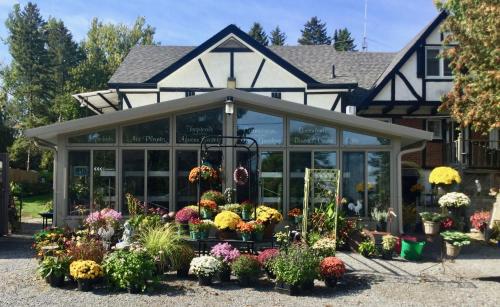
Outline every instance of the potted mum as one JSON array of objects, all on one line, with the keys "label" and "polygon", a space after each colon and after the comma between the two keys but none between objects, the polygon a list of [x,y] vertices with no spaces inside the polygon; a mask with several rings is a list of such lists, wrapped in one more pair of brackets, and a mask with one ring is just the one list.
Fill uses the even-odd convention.
[{"label": "potted mum", "polygon": [[241,220],[238,214],[230,211],[223,211],[216,215],[214,220],[214,224],[219,231],[218,232],[219,239],[224,240],[230,239],[234,239],[236,235],[235,231],[237,225]]},{"label": "potted mum", "polygon": [[179,234],[186,234],[188,229],[189,229],[189,225],[188,224],[190,220],[194,218],[198,218],[198,213],[193,208],[189,207],[184,207],[176,213],[175,217],[175,221],[176,221],[179,227]]},{"label": "potted mum", "polygon": [[435,235],[439,233],[441,220],[443,219],[441,214],[432,212],[421,212],[420,215],[422,219],[424,228],[424,233],[428,235]]},{"label": "potted mum", "polygon": [[382,258],[386,260],[391,260],[393,255],[394,249],[397,242],[397,237],[389,234],[388,235],[384,235],[382,238]]},{"label": "potted mum", "polygon": [[226,200],[224,196],[220,191],[214,190],[208,190],[202,194],[200,200],[207,200],[214,201],[216,204],[216,206],[221,206],[225,204]]},{"label": "potted mum", "polygon": [[449,213],[454,219],[457,224],[457,228],[461,230],[464,228],[465,222],[465,209],[469,206],[471,202],[469,197],[463,193],[457,192],[451,192],[446,194],[439,198],[438,202],[440,206],[444,210],[448,210]]},{"label": "potted mum", "polygon": [[256,208],[256,212],[257,216],[256,217],[256,221],[261,222],[265,227],[263,237],[266,239],[272,239],[274,234],[274,229],[275,225],[283,220],[282,214],[276,209],[262,205]]},{"label": "potted mum", "polygon": [[254,207],[254,204],[247,200],[242,203],[241,204],[241,215],[242,219],[246,221],[251,219],[252,211]]},{"label": "potted mum", "polygon": [[303,213],[302,215],[302,210],[299,208],[294,208],[290,210],[289,209],[288,215],[291,219],[292,218],[295,224],[300,224],[302,221]]},{"label": "potted mum", "polygon": [[253,224],[244,222],[245,221],[241,221],[237,224],[236,229],[237,231],[240,235],[242,240],[245,241],[250,241],[252,238],[252,234],[254,230]]},{"label": "potted mum", "polygon": [[476,211],[470,218],[471,225],[477,230],[482,233],[484,234],[485,230],[486,230],[487,226],[491,219],[491,213],[488,211]]},{"label": "potted mum", "polygon": [[206,199],[202,199],[199,204],[200,206],[200,214],[203,219],[211,219],[213,214],[213,213],[217,211],[217,205],[215,201]]},{"label": "potted mum", "polygon": [[336,243],[335,239],[327,237],[325,237],[320,239],[313,244],[312,248],[317,254],[319,256],[323,258],[326,257],[335,256],[336,248]]},{"label": "potted mum", "polygon": [[70,265],[70,274],[77,282],[78,286],[78,290],[86,292],[86,291],[90,291],[93,287],[94,281],[98,278],[103,276],[102,267],[94,261],[90,260],[79,260],[73,261]]},{"label": "potted mum", "polygon": [[343,277],[346,271],[345,263],[340,259],[336,257],[326,257],[321,261],[320,266],[320,275],[324,281],[327,287],[335,287],[339,279]]},{"label": "potted mum", "polygon": [[65,257],[46,256],[40,264],[38,268],[38,272],[41,277],[44,278],[47,283],[52,287],[62,287],[64,283],[64,279],[67,274],[69,270],[69,259]]},{"label": "potted mum", "polygon": [[257,258],[261,266],[264,270],[269,279],[273,279],[276,277],[272,270],[273,264],[273,259],[279,254],[279,250],[275,248],[270,248],[264,250],[260,252]]},{"label": "potted mum", "polygon": [[248,223],[252,224],[254,230],[253,231],[253,239],[258,242],[262,241],[263,239],[264,234],[265,226],[262,222],[258,221],[251,221]]},{"label": "potted mum", "polygon": [[230,281],[231,271],[231,263],[237,259],[240,255],[239,250],[235,248],[226,242],[227,243],[219,243],[213,246],[211,250],[210,255],[217,258],[221,263],[219,273],[219,280],[222,282]]},{"label": "potted mum", "polygon": [[250,255],[242,255],[232,262],[231,268],[235,276],[237,277],[239,285],[242,287],[247,287],[257,282],[259,278],[261,271],[260,264],[256,256]]},{"label": "potted mum", "polygon": [[461,181],[460,175],[457,170],[450,167],[440,166],[442,167],[437,167],[433,169],[429,175],[429,183],[439,187],[447,187],[455,184],[459,184]]},{"label": "potted mum", "polygon": [[446,255],[451,258],[456,258],[459,254],[461,250],[462,246],[469,245],[470,243],[470,238],[464,233],[456,231],[446,231],[442,233],[441,234],[441,235],[446,243]]},{"label": "potted mum", "polygon": [[207,286],[212,284],[212,280],[219,271],[221,266],[221,262],[216,258],[212,256],[201,256],[193,258],[190,264],[190,268],[193,273],[198,277],[199,285],[203,286]]},{"label": "potted mum", "polygon": [[188,222],[189,227],[190,239],[195,240],[200,239],[201,226],[203,222],[198,218],[193,218]]}]

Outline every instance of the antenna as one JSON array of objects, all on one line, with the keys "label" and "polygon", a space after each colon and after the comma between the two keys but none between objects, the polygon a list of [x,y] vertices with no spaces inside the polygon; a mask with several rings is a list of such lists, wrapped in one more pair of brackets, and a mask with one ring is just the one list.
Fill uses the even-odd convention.
[{"label": "antenna", "polygon": [[367,51],[368,46],[367,43],[367,8],[368,0],[365,0],[364,15],[364,25],[363,38],[362,49],[363,51]]}]

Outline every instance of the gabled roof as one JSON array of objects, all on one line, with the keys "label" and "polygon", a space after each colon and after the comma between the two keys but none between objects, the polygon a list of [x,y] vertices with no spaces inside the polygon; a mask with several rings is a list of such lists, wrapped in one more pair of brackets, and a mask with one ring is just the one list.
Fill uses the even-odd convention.
[{"label": "gabled roof", "polygon": [[406,145],[423,140],[432,140],[432,133],[418,129],[395,125],[372,119],[336,112],[327,112],[323,109],[256,94],[234,89],[223,89],[207,93],[149,105],[138,107],[117,112],[113,112],[69,121],[26,130],[24,133],[26,137],[37,138],[50,142],[55,142],[57,136],[74,133],[84,133],[85,131],[96,130],[133,121],[153,119],[173,113],[209,106],[223,106],[227,97],[232,95],[236,105],[242,103],[291,115],[311,121],[320,122],[368,133],[401,139],[402,145]]}]

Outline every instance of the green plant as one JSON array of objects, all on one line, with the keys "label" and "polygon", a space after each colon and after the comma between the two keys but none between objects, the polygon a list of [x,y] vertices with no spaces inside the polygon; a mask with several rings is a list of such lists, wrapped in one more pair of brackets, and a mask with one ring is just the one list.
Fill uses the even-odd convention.
[{"label": "green plant", "polygon": [[443,217],[441,214],[432,212],[421,212],[420,215],[423,221],[433,222],[437,223],[442,221]]},{"label": "green plant", "polygon": [[189,268],[190,263],[195,256],[195,251],[190,245],[186,244],[180,244],[178,245],[174,245],[169,252],[169,263],[174,270],[179,270],[185,268]]},{"label": "green plant", "polygon": [[395,246],[398,238],[392,235],[388,234],[389,235],[384,235],[382,238],[382,248],[387,251],[393,250]]},{"label": "green plant", "polygon": [[79,260],[92,260],[99,264],[101,263],[104,257],[106,250],[103,245],[102,241],[92,238],[82,237],[75,240],[68,241],[66,244],[66,249],[68,257],[70,257],[72,261]]},{"label": "green plant", "polygon": [[446,231],[441,233],[441,235],[445,241],[455,246],[462,246],[469,245],[471,242],[469,236],[464,233],[456,231]]},{"label": "green plant", "polygon": [[146,253],[142,252],[132,252],[121,250],[111,253],[104,261],[104,269],[111,285],[117,288],[124,289],[133,289],[143,291],[147,288],[149,281],[157,282],[154,273],[156,269],[153,259]]},{"label": "green plant", "polygon": [[367,257],[372,257],[377,255],[376,247],[373,241],[369,240],[367,240],[362,242],[361,242],[358,247],[358,251],[362,256]]},{"label": "green plant", "polygon": [[316,255],[311,249],[304,245],[298,244],[294,244],[286,250],[281,250],[279,254],[274,259],[272,265],[272,270],[276,277],[276,281],[285,283],[292,286],[298,286],[313,280],[318,276],[320,259]]},{"label": "green plant", "polygon": [[66,257],[62,257],[47,256],[43,260],[39,265],[38,269],[38,273],[42,278],[46,278],[50,276],[56,276],[54,277],[64,276],[69,273],[69,259]]},{"label": "green plant", "polygon": [[225,201],[225,197],[224,196],[221,192],[214,190],[210,190],[205,192],[201,195],[201,200],[209,200],[213,201],[218,205],[216,206],[220,206],[224,205]]},{"label": "green plant", "polygon": [[306,240],[308,244],[308,245],[313,246],[320,238],[321,240],[322,235],[318,232],[317,232],[313,231],[315,232],[310,232],[306,234]]},{"label": "green plant", "polygon": [[231,263],[231,267],[232,271],[236,277],[241,280],[246,280],[253,281],[258,279],[261,273],[261,269],[260,264],[256,256],[248,255],[242,255],[235,260],[235,261]]},{"label": "green plant", "polygon": [[373,220],[380,223],[381,222],[385,222],[387,219],[387,211],[383,210],[379,210],[378,208],[374,208],[371,212],[371,216]]},{"label": "green plant", "polygon": [[158,215],[150,215],[138,214],[129,219],[129,223],[133,228],[137,236],[140,236],[140,234],[148,229],[162,226],[165,224],[161,221],[161,217]]}]

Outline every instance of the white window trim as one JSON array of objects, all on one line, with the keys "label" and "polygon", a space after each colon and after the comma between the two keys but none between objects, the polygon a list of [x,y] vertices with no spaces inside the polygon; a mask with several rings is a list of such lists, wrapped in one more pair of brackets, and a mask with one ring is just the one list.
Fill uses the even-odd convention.
[{"label": "white window trim", "polygon": [[425,77],[429,79],[450,79],[454,76],[450,75],[444,75],[444,59],[443,57],[439,57],[439,75],[428,75],[427,70],[427,62],[428,64],[427,57],[427,51],[430,50],[438,50],[440,54],[441,54],[444,48],[443,46],[427,46],[425,49]]},{"label": "white window trim", "polygon": [[[426,120],[426,131],[433,132],[433,140],[441,140],[443,139],[442,130],[442,123],[440,119],[430,119]],[[429,130],[429,122],[434,122],[438,124],[439,128],[438,133],[439,131],[438,135],[435,135],[434,132]]]}]

